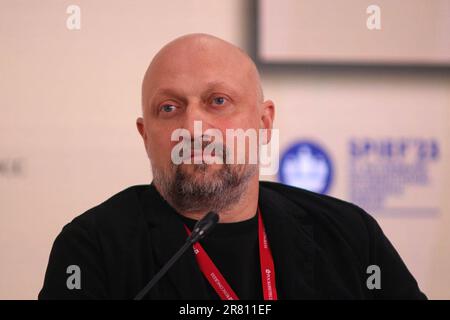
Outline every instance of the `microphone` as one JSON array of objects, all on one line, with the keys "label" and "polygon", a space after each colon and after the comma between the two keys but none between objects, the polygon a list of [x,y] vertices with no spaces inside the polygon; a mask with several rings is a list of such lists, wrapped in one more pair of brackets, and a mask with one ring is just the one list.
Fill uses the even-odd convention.
[{"label": "microphone", "polygon": [[205,237],[214,227],[218,223],[219,219],[219,215],[215,211],[210,211],[200,220],[196,223],[191,234],[190,234],[185,243],[172,257],[151,280],[135,297],[134,300],[141,300],[152,288],[165,274],[171,267],[186,251],[190,247],[197,242]]}]

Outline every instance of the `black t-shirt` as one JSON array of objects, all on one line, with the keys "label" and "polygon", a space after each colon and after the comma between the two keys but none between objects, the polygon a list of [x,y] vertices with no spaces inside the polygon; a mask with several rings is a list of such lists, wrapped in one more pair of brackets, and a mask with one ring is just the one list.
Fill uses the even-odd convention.
[{"label": "black t-shirt", "polygon": [[[240,299],[263,299],[261,279],[261,274],[259,253],[258,230],[258,214],[252,218],[244,221],[233,223],[218,223],[210,233],[200,243],[208,255],[219,270],[238,297]],[[197,221],[180,215],[181,219],[191,231]],[[211,299],[221,299],[214,289],[209,283],[205,277],[203,277],[208,287]]]}]

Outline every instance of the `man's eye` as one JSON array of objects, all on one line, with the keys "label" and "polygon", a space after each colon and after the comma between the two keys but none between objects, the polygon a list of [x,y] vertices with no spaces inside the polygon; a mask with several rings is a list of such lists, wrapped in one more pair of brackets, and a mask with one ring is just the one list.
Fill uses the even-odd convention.
[{"label": "man's eye", "polygon": [[166,113],[169,113],[175,111],[176,108],[177,107],[171,104],[167,104],[162,106],[161,106],[160,110]]},{"label": "man's eye", "polygon": [[226,102],[226,98],[224,97],[217,97],[212,100],[214,104],[219,105],[224,105]]}]

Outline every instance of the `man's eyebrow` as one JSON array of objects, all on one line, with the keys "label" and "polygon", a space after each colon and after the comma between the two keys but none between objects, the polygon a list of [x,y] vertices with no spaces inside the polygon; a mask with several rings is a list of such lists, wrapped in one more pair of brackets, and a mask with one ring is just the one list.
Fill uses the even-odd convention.
[{"label": "man's eyebrow", "polygon": [[161,96],[171,96],[179,98],[183,97],[182,96],[180,93],[175,90],[171,88],[158,88],[150,98],[153,99],[154,97]]},{"label": "man's eyebrow", "polygon": [[235,88],[227,83],[222,81],[211,81],[206,84],[206,88],[207,88],[205,92],[208,93],[215,90],[224,90],[235,96],[239,95],[239,92],[237,88]]},{"label": "man's eyebrow", "polygon": [[[179,100],[184,100],[183,94],[179,92],[179,91],[169,87],[156,89],[154,93],[150,96],[148,101],[152,102],[154,98],[161,97],[171,97],[175,98]],[[238,95],[238,89],[234,88],[227,83],[223,81],[211,81],[206,84],[206,88],[205,93],[207,94],[215,90],[222,89],[228,91],[233,95]]]},{"label": "man's eyebrow", "polygon": [[154,93],[150,94],[147,99],[146,105],[147,105],[152,109],[154,109],[159,100],[160,99],[156,100],[154,99],[161,98],[173,98],[177,100],[184,101],[182,94],[176,90],[173,90],[175,89],[168,87],[170,88],[157,88]]}]

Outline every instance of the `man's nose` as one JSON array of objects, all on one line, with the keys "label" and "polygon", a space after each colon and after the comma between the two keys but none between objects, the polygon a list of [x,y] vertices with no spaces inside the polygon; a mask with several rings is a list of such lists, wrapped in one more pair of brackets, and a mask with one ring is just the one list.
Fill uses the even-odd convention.
[{"label": "man's nose", "polygon": [[212,127],[210,123],[211,119],[207,111],[203,105],[201,101],[191,101],[187,106],[185,114],[183,128],[188,130],[192,138],[199,138],[203,133],[207,129]]}]

